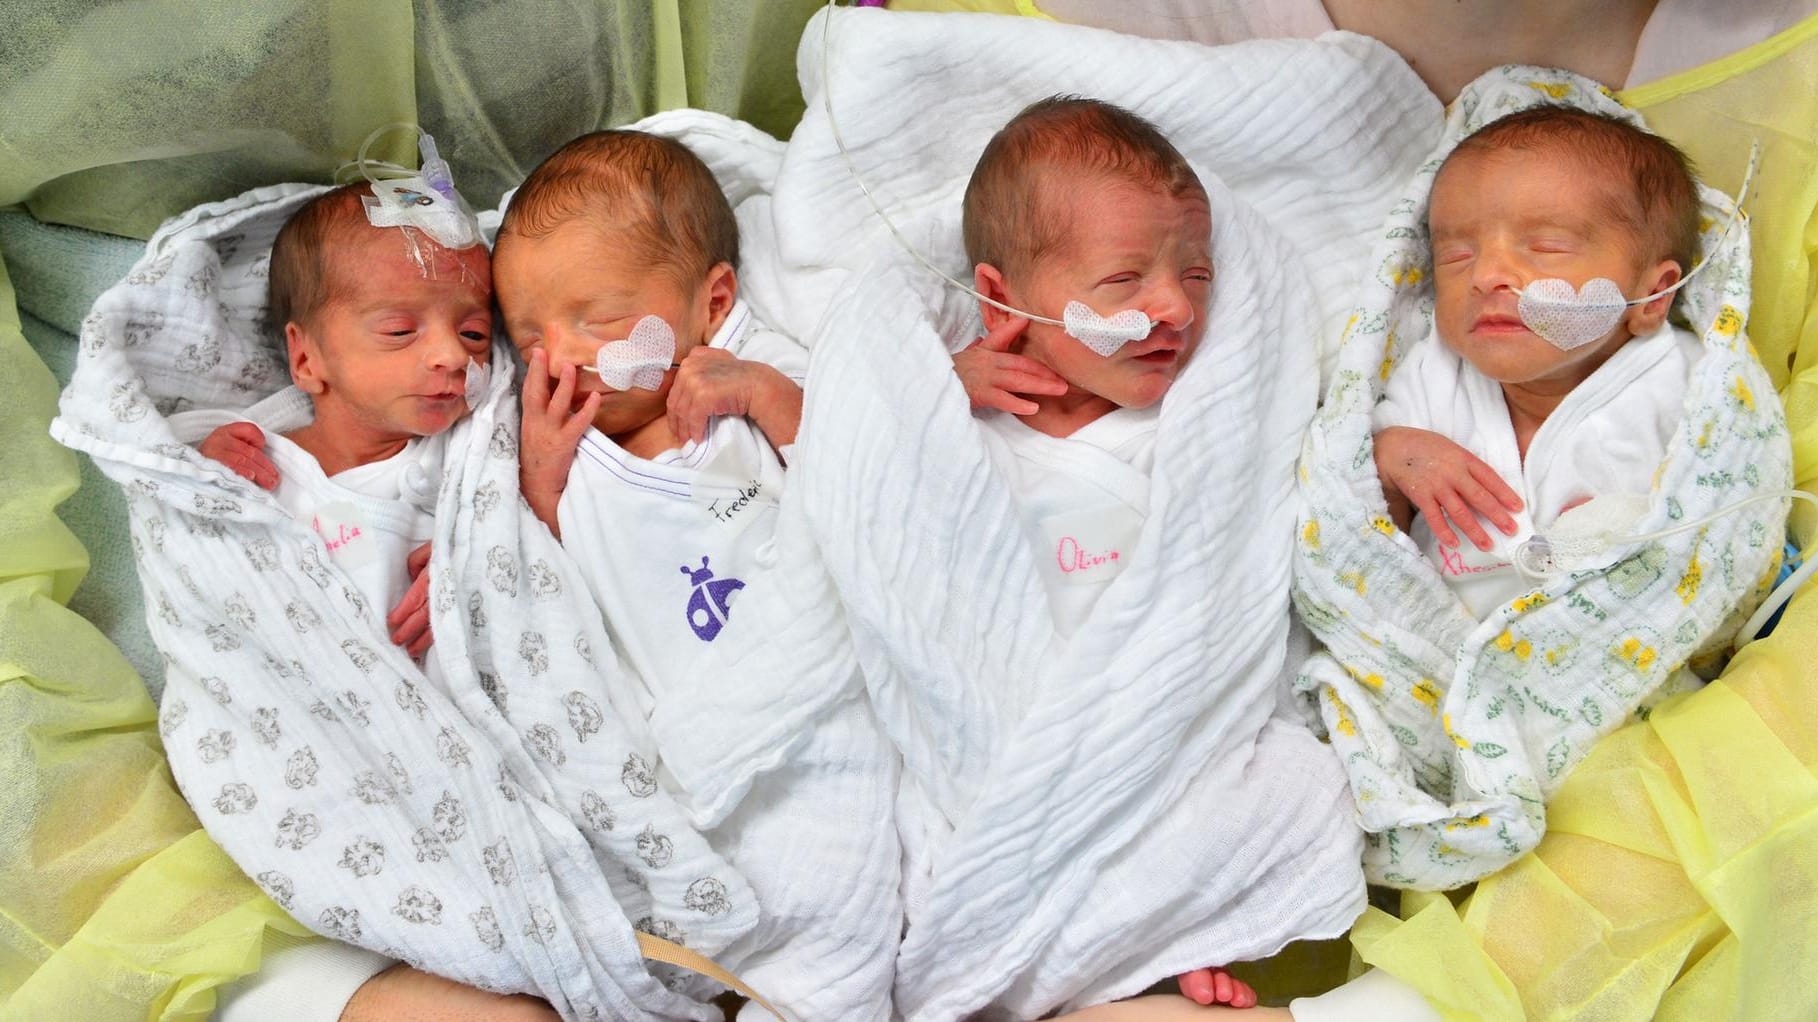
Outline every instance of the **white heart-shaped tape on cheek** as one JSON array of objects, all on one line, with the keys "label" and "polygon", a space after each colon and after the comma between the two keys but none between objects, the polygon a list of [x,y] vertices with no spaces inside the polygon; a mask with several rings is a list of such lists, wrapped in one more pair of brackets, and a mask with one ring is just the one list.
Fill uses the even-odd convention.
[{"label": "white heart-shaped tape on cheek", "polygon": [[1517,313],[1527,328],[1559,349],[1568,351],[1598,340],[1615,328],[1628,304],[1618,285],[1608,278],[1598,277],[1587,281],[1581,289],[1575,289],[1564,279],[1548,278],[1532,281],[1521,291]]},{"label": "white heart-shaped tape on cheek", "polygon": [[1143,339],[1151,332],[1153,325],[1147,315],[1140,310],[1130,309],[1123,310],[1110,317],[1102,316],[1082,302],[1076,300],[1068,303],[1063,312],[1064,331],[1070,336],[1078,340],[1101,357],[1110,357],[1129,342]]},{"label": "white heart-shaped tape on cheek", "polygon": [[594,369],[605,385],[616,390],[641,389],[655,391],[661,388],[664,376],[674,361],[677,337],[669,324],[658,316],[646,315],[637,321],[627,338],[606,343],[597,352]]},{"label": "white heart-shaped tape on cheek", "polygon": [[476,408],[484,397],[491,377],[490,365],[480,365],[477,359],[471,359],[465,368],[464,391],[465,400],[470,409]]}]

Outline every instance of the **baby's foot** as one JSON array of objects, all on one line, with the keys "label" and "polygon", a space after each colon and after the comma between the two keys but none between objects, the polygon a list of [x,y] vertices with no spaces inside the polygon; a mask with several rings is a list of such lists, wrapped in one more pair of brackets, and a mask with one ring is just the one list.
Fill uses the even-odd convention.
[{"label": "baby's foot", "polygon": [[1188,971],[1177,978],[1182,995],[1201,1005],[1224,1004],[1234,1008],[1252,1008],[1258,1003],[1254,989],[1221,968],[1210,967]]}]

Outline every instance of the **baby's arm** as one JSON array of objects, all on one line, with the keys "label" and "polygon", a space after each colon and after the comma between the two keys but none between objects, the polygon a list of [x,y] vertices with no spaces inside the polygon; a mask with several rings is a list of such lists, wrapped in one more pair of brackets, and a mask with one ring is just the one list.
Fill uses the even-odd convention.
[{"label": "baby's arm", "polygon": [[591,392],[578,410],[570,408],[578,376],[574,366],[565,366],[551,393],[546,353],[539,348],[532,350],[523,390],[520,450],[520,484],[523,495],[535,515],[560,539],[557,511],[580,440],[593,419],[603,396]]},{"label": "baby's arm", "polygon": [[263,431],[254,423],[242,421],[228,424],[215,429],[198,446],[198,451],[203,455],[222,464],[238,475],[267,490],[274,490],[280,480],[275,466],[264,453],[265,439]]},{"label": "baby's arm", "polygon": [[700,346],[683,358],[667,400],[669,427],[678,441],[704,441],[711,418],[731,414],[750,418],[774,448],[780,449],[795,442],[802,414],[803,389],[777,369],[765,363],[741,359],[722,349]]},{"label": "baby's arm", "polygon": [[1437,432],[1410,427],[1396,426],[1381,429],[1374,436],[1374,458],[1386,500],[1397,526],[1407,532],[1415,512],[1422,515],[1442,546],[1455,547],[1459,542],[1452,526],[1465,534],[1479,549],[1489,550],[1493,543],[1476,518],[1481,514],[1507,536],[1518,531],[1511,513],[1522,509],[1522,501],[1492,468],[1458,444]]},{"label": "baby's arm", "polygon": [[954,356],[954,366],[973,409],[993,408],[1017,415],[1029,415],[1038,410],[1037,404],[1019,396],[1028,394],[1058,396],[1067,393],[1067,382],[1046,366],[1032,359],[1008,350],[1028,325],[1028,319],[1011,317]]}]

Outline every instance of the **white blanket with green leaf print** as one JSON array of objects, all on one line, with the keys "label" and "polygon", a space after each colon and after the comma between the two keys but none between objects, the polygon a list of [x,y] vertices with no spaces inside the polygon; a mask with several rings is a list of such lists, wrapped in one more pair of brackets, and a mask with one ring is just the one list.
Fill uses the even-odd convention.
[{"label": "white blanket with green leaf print", "polygon": [[[1316,709],[1345,763],[1366,833],[1366,871],[1377,882],[1405,888],[1450,889],[1492,873],[1536,845],[1545,830],[1545,801],[1597,740],[1628,717],[1694,656],[1721,650],[1775,575],[1786,508],[1784,501],[1762,501],[1661,541],[1613,546],[1479,620],[1473,619],[1410,539],[1391,525],[1372,458],[1372,410],[1392,370],[1417,343],[1434,343],[1425,220],[1428,194],[1441,160],[1460,139],[1501,115],[1542,103],[1564,103],[1640,121],[1592,82],[1557,70],[1504,66],[1468,86],[1451,109],[1442,142],[1394,208],[1377,245],[1340,353],[1338,370],[1302,454],[1302,514],[1296,550],[1294,599],[1324,649],[1305,665],[1296,687]],[[1744,335],[1750,265],[1746,229],[1716,240],[1733,207],[1726,196],[1704,187],[1709,266],[1682,291],[1676,308],[1705,345],[1688,383],[1684,411],[1634,535],[1694,521],[1753,495],[1790,487],[1790,450],[1782,410]]]}]

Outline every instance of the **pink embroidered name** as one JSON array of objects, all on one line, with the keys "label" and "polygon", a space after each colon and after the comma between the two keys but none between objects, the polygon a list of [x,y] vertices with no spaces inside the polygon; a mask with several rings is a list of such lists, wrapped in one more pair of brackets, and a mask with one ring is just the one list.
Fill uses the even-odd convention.
[{"label": "pink embroidered name", "polygon": [[344,547],[349,543],[363,534],[357,525],[351,527],[342,523],[335,524],[333,534],[324,534],[320,518],[312,518],[312,526],[323,538],[327,549],[332,552]]},{"label": "pink embroidered name", "polygon": [[1120,553],[1115,549],[1103,554],[1093,553],[1085,550],[1073,536],[1064,536],[1057,545],[1056,556],[1060,571],[1068,574],[1100,568],[1117,562],[1120,558]]},{"label": "pink embroidered name", "polygon": [[1440,547],[1440,556],[1444,573],[1455,576],[1470,575],[1499,571],[1510,566],[1510,562],[1502,561],[1488,565],[1465,565],[1462,551]]}]

